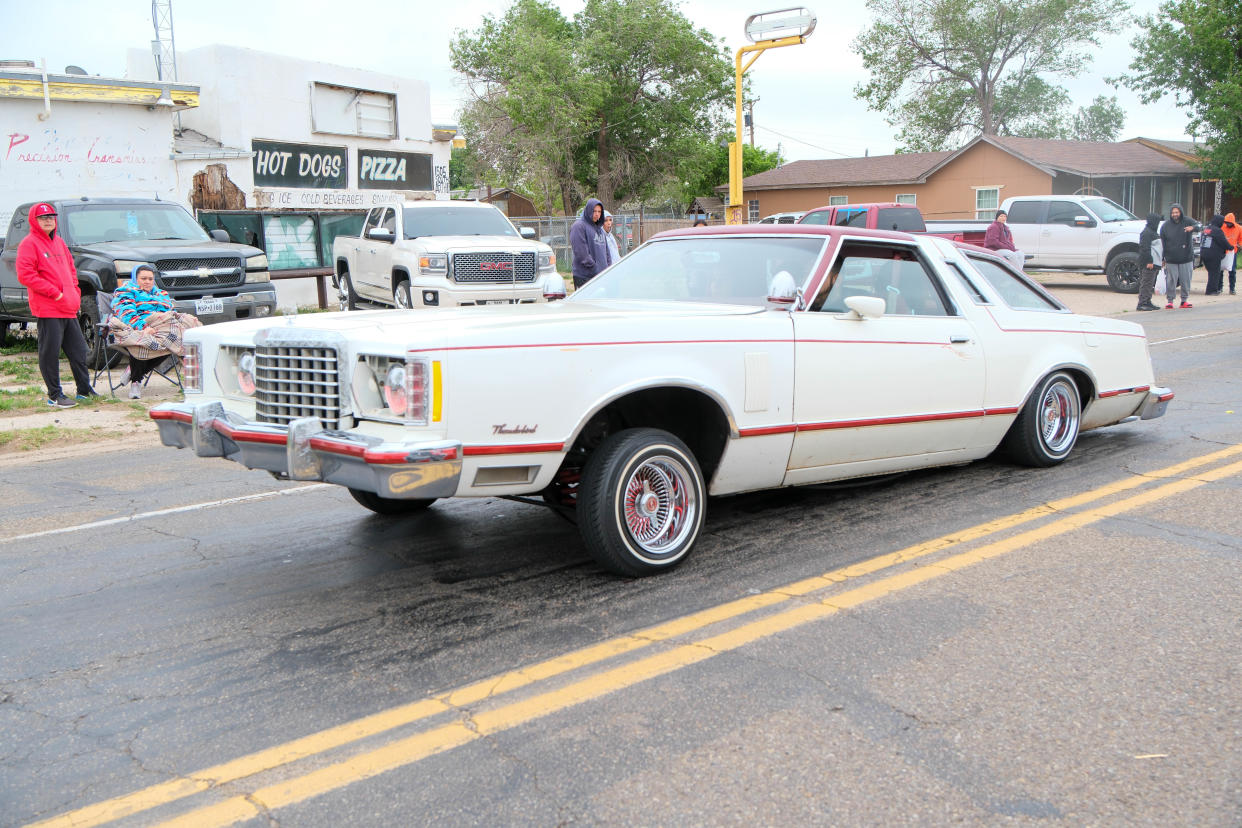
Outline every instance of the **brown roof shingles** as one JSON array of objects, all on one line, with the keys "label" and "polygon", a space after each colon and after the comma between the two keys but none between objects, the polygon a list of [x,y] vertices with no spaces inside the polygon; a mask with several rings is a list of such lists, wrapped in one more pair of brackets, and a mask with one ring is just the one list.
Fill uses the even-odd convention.
[{"label": "brown roof shingles", "polygon": [[987,140],[1019,157],[1053,169],[1088,176],[1142,175],[1157,174],[1185,174],[1192,171],[1186,164],[1149,147],[1133,142],[1093,142],[1030,138],[1007,136],[992,136]]},{"label": "brown roof shingles", "polygon": [[900,183],[913,183],[922,181],[927,173],[955,153],[947,151],[941,152],[900,154],[854,158],[797,161],[745,178],[743,184],[746,189],[788,189],[792,188]]}]

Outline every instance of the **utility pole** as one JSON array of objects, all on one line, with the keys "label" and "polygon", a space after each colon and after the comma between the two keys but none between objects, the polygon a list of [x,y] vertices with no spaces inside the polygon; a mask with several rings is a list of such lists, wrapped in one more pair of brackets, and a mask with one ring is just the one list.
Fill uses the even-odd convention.
[{"label": "utility pole", "polygon": [[745,103],[747,109],[746,124],[749,128],[750,144],[753,150],[755,146],[755,129],[753,108],[755,103],[759,102],[760,98],[755,98]]}]

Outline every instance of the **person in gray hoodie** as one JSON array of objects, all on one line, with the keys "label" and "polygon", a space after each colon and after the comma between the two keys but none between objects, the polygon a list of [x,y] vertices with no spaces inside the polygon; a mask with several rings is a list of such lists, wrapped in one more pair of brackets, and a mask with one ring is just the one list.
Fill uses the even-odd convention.
[{"label": "person in gray hoodie", "polygon": [[1166,309],[1173,308],[1176,293],[1180,290],[1181,301],[1180,307],[1186,309],[1194,307],[1188,300],[1193,269],[1193,232],[1196,228],[1196,223],[1184,215],[1180,204],[1175,203],[1170,206],[1170,218],[1161,226],[1159,235],[1163,251],[1163,264],[1166,271]]},{"label": "person in gray hoodie", "polygon": [[603,226],[605,213],[602,203],[598,199],[592,198],[587,201],[581,217],[575,221],[570,231],[569,238],[572,256],[572,271],[575,288],[579,288],[612,263]]}]

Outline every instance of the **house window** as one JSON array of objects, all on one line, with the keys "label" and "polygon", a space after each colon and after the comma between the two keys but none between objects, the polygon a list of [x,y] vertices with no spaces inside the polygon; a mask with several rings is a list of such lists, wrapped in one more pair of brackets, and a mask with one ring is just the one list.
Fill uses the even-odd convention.
[{"label": "house window", "polygon": [[759,202],[756,198],[747,202],[748,212],[748,223],[756,223],[759,219]]},{"label": "house window", "polygon": [[996,211],[999,207],[999,187],[991,187],[989,188],[975,188],[976,200],[976,220],[991,220],[995,218]]},{"label": "house window", "polygon": [[902,204],[915,205],[917,196],[915,193],[898,193],[895,197],[895,203]]},{"label": "house window", "polygon": [[830,196],[829,201],[829,206],[836,206],[848,204],[848,196]]},{"label": "house window", "polygon": [[312,131],[319,132],[385,138],[397,138],[396,95],[323,83],[313,82],[311,86],[311,101]]}]

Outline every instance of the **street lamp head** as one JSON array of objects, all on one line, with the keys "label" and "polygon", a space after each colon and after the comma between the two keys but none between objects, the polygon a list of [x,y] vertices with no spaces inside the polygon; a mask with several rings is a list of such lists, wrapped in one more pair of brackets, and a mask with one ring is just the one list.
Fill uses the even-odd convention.
[{"label": "street lamp head", "polygon": [[807,38],[814,30],[817,20],[814,12],[804,7],[792,7],[755,14],[747,18],[745,25],[745,33],[750,42],[755,43],[789,37]]}]

